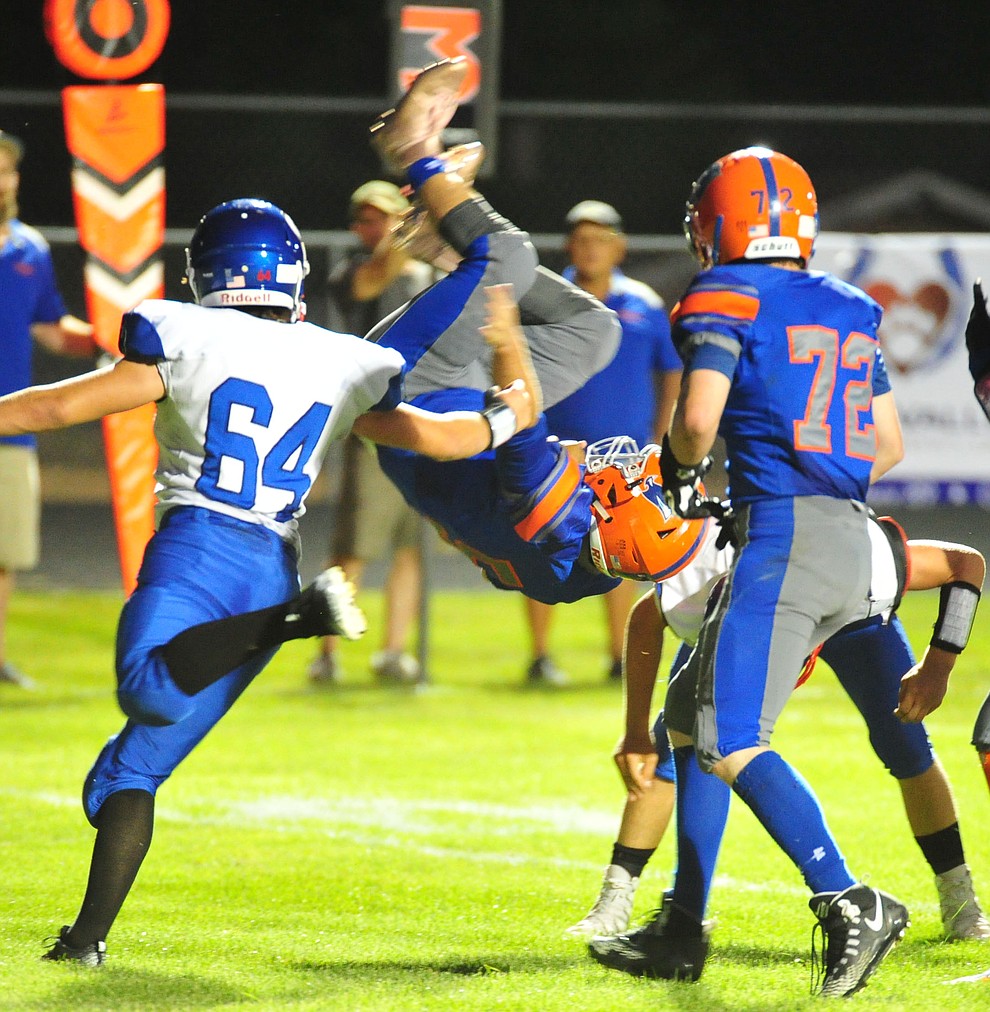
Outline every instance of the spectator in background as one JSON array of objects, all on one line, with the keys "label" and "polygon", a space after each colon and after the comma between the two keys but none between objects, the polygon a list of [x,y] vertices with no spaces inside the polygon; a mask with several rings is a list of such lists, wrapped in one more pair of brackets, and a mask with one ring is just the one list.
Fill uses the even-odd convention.
[{"label": "spectator in background", "polygon": [[[613,361],[573,394],[545,411],[551,431],[561,438],[593,442],[620,432],[633,437],[641,447],[651,443],[659,444],[668,427],[679,387],[682,363],[671,342],[669,323],[661,297],[644,283],[627,277],[619,268],[627,251],[621,216],[612,205],[596,200],[584,200],[573,207],[566,216],[567,235],[566,250],[572,264],[564,273],[568,279],[616,312],[622,327],[621,345]],[[525,602],[533,656],[526,675],[528,682],[556,685],[565,684],[566,677],[551,660],[548,647],[553,607],[527,597]],[[620,684],[622,677],[622,651],[625,623],[637,592],[634,582],[626,581],[604,596],[610,661],[608,678]]]},{"label": "spectator in background", "polygon": [[[421,519],[381,471],[375,453],[352,434],[344,444],[341,482],[330,552],[331,564],[340,566],[354,585],[358,587],[366,565],[391,551],[391,562],[384,590],[385,602],[382,649],[372,656],[371,669],[382,682],[414,682],[420,675],[420,663],[407,649],[413,625],[419,611],[422,577],[421,537],[430,536]],[[390,232],[410,205],[397,186],[390,182],[374,179],[357,188],[350,198],[350,231],[356,235],[360,244],[330,272],[326,326],[333,331],[362,335],[433,282],[434,270],[393,245]],[[333,685],[342,678],[334,637],[323,638],[319,652],[309,667],[308,677],[314,685]]]},{"label": "spectator in background", "polygon": [[[57,287],[48,243],[37,231],[18,220],[19,166],[24,153],[22,142],[11,134],[0,131],[0,396],[32,385],[32,339],[56,354],[85,355],[93,353],[92,326],[68,313]],[[6,641],[7,612],[17,570],[29,570],[37,565],[39,551],[40,511],[39,477],[35,438],[29,434],[0,438],[0,682],[33,688],[33,682],[7,660]]]}]

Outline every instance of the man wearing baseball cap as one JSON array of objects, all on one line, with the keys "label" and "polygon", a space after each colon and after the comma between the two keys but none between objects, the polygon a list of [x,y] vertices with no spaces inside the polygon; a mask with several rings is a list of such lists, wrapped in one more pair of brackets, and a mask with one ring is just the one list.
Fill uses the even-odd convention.
[{"label": "man wearing baseball cap", "polygon": [[[32,384],[32,338],[52,353],[86,356],[93,353],[92,326],[69,314],[57,289],[49,247],[39,232],[18,220],[19,167],[25,152],[21,140],[0,129],[0,396],[25,388]],[[27,688],[33,687],[32,681],[7,660],[6,643],[7,612],[17,570],[29,570],[37,564],[40,538],[40,496],[35,437],[21,435],[0,438],[0,682]]]},{"label": "man wearing baseball cap", "polygon": [[[681,362],[671,342],[669,324],[663,302],[652,288],[623,274],[619,267],[627,251],[622,217],[612,204],[589,198],[576,204],[566,215],[566,249],[572,264],[563,275],[617,313],[623,330],[619,349],[613,361],[573,394],[545,411],[551,431],[560,438],[593,441],[621,432],[632,436],[641,447],[653,442],[659,444],[670,420],[679,385]],[[551,606],[526,598],[533,657],[527,672],[528,681],[561,684],[566,678],[549,657],[549,639],[552,611]],[[626,620],[635,596],[635,584],[627,580],[604,597],[608,633],[609,679],[622,683],[622,647]]]},{"label": "man wearing baseball cap", "polygon": [[[419,610],[422,578],[421,538],[433,534],[380,470],[376,455],[353,435],[344,443],[339,495],[329,555],[332,564],[340,566],[357,587],[367,563],[392,554],[384,591],[385,619],[381,649],[371,657],[372,672],[383,685],[413,682],[421,677],[419,661],[407,649]],[[433,268],[412,258],[392,242],[392,230],[410,205],[398,186],[387,180],[371,180],[358,187],[349,198],[350,229],[360,243],[330,274],[326,324],[331,330],[361,335],[435,281]],[[326,637],[307,671],[313,685],[329,686],[342,680],[335,637]]]}]

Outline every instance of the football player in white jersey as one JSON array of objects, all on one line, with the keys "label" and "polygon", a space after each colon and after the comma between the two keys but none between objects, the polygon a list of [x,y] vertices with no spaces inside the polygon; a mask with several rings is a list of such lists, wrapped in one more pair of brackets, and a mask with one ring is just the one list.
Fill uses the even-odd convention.
[{"label": "football player in white jersey", "polygon": [[158,528],[146,550],[136,589],[123,608],[117,635],[117,698],[129,721],[103,749],[84,783],[84,811],[97,832],[86,895],[75,923],[64,928],[44,958],[96,966],[103,962],[106,937],[151,842],[156,791],[288,639],[331,634],[357,638],[365,623],[339,570],[329,570],[299,593],[297,521],[329,443],[353,431],[381,442],[448,460],[474,456],[534,423],[539,409],[528,355],[511,295],[502,288],[489,291],[490,322],[482,329],[493,350],[499,392],[484,410],[436,414],[401,403],[404,360],[397,351],[301,322],[303,280],[308,270],[304,244],[290,217],[269,202],[241,198],[218,206],[201,219],[187,251],[187,276],[196,305],[156,300],[144,302],[123,317],[120,340],[121,361],[86,376],[0,398],[0,435],[51,430],[156,402]]}]

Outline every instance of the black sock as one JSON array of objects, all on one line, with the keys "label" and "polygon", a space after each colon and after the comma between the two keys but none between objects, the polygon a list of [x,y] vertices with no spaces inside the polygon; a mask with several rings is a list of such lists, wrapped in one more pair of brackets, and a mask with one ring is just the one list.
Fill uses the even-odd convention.
[{"label": "black sock", "polygon": [[964,852],[958,822],[937,832],[915,838],[924,856],[935,874],[941,874],[965,863]]},{"label": "black sock", "polygon": [[193,626],[179,634],[161,648],[161,654],[176,685],[188,695],[192,696],[259,654],[292,639],[322,635],[326,620],[316,607],[313,614],[304,618],[298,614],[299,597],[287,603]]},{"label": "black sock", "polygon": [[646,865],[657,848],[643,848],[645,849],[627,847],[616,841],[613,847],[611,863],[624,868],[631,876],[636,878],[640,877]]},{"label": "black sock", "polygon": [[96,818],[97,833],[92,856],[88,884],[80,911],[67,936],[67,944],[80,949],[94,942],[105,939],[131,887],[151,843],[154,818],[154,797],[146,791],[131,789],[112,794],[103,804]]}]

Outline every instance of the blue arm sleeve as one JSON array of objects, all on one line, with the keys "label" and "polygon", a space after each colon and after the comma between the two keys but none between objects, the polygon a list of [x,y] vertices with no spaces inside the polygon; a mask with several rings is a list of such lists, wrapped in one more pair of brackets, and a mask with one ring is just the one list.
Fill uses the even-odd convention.
[{"label": "blue arm sleeve", "polygon": [[166,359],[160,336],[153,324],[140,314],[128,311],[122,318],[118,345],[122,356],[127,360],[145,364],[155,364]]},{"label": "blue arm sleeve", "polygon": [[386,392],[380,400],[369,410],[382,411],[386,411],[391,410],[398,406],[403,400],[404,379],[405,371],[396,374],[390,381]]},{"label": "blue arm sleeve", "polygon": [[873,395],[878,396],[888,392],[892,389],[882,352],[878,346],[876,354],[876,359],[873,372]]}]

